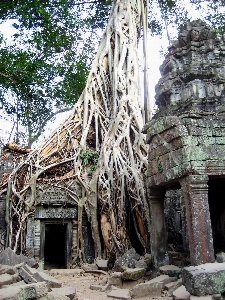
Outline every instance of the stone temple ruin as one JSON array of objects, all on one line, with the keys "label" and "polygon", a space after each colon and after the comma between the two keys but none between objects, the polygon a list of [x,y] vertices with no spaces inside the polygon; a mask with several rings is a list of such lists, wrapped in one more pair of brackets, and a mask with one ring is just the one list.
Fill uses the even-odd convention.
[{"label": "stone temple ruin", "polygon": [[151,250],[156,265],[162,264],[166,259],[169,250],[168,243],[173,245],[174,251],[190,252],[191,266],[209,262],[213,262],[215,258],[214,254],[225,250],[225,202],[223,202],[225,181],[225,43],[224,38],[217,38],[216,33],[203,22],[199,20],[186,24],[181,30],[178,40],[173,43],[160,69],[162,76],[156,87],[156,103],[158,107],[158,111],[150,122],[145,126],[144,130],[147,134],[147,141],[149,145],[148,160],[148,177],[147,182],[150,208],[151,230]]},{"label": "stone temple ruin", "polygon": [[[147,134],[148,154],[147,192],[150,209],[150,245],[155,267],[168,263],[168,259],[176,265],[183,265],[187,264],[196,265],[215,261],[215,254],[221,251],[225,251],[225,203],[223,199],[225,183],[225,39],[217,37],[215,32],[203,22],[198,20],[187,24],[181,29],[178,40],[174,41],[160,69],[162,77],[156,87],[156,103],[159,109],[151,121],[144,126],[143,132]],[[29,216],[27,226],[26,247],[28,256],[33,257],[40,262],[46,260],[53,263],[56,258],[52,257],[53,250],[56,245],[62,245],[59,255],[63,260],[56,262],[64,267],[71,268],[72,258],[76,249],[72,245],[77,238],[77,206],[68,202],[67,192],[58,189],[46,188],[43,179],[37,190],[37,200],[38,205],[34,213]],[[87,219],[84,215],[82,227],[85,244],[85,253],[87,261],[93,261],[95,255],[90,225]],[[5,194],[3,192],[0,201],[1,208],[0,219],[1,242],[4,246],[4,234],[5,230],[4,215],[5,210],[4,203]],[[1,162],[1,173],[8,172],[12,165],[8,165],[2,157]],[[190,260],[183,261],[190,256]],[[66,208],[62,205],[67,202]]]}]

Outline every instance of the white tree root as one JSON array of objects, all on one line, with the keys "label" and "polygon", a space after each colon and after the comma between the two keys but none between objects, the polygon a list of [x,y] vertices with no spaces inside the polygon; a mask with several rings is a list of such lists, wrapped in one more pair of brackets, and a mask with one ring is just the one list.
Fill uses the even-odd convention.
[{"label": "white tree root", "polygon": [[[73,203],[78,206],[78,224],[77,259],[84,260],[84,244],[82,234],[82,212],[86,212],[92,227],[92,235],[94,240],[96,257],[116,257],[124,253],[131,245],[130,234],[127,227],[129,210],[132,217],[137,236],[145,251],[149,246],[149,210],[146,198],[145,178],[147,166],[147,150],[144,140],[144,136],[141,132],[144,123],[143,108],[141,103],[138,58],[138,43],[143,19],[147,18],[145,1],[137,0],[114,0],[110,19],[88,78],[86,87],[67,121],[63,124],[47,139],[29,155],[25,162],[20,164],[10,176],[7,199],[8,244],[16,251],[25,251],[26,220],[30,213],[34,212],[37,205],[37,196],[41,191],[40,184],[66,191],[68,196]],[[95,165],[95,169],[90,176],[90,165],[85,165],[81,158],[82,154],[89,151],[98,151],[99,155],[98,161]],[[103,239],[104,247],[100,244]]]}]

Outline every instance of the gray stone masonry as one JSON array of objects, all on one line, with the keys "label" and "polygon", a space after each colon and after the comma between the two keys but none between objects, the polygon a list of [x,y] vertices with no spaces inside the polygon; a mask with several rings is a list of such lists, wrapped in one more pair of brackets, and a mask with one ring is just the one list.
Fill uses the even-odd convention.
[{"label": "gray stone masonry", "polygon": [[181,285],[179,288],[174,291],[172,295],[173,295],[173,299],[176,300],[189,300],[190,298],[190,293],[186,290],[185,286]]},{"label": "gray stone masonry", "polygon": [[201,265],[197,266],[185,267],[182,271],[182,280],[188,292],[196,296],[212,295],[214,294],[223,293],[225,290],[225,263],[208,263]]},{"label": "gray stone masonry", "polygon": [[10,300],[21,299],[25,300],[34,299],[39,299],[42,297],[46,296],[48,292],[47,284],[43,282],[39,282],[39,283],[23,285],[19,286],[10,286],[6,288],[0,289],[0,300]]},{"label": "gray stone masonry", "polygon": [[131,299],[129,290],[127,289],[112,289],[112,291],[110,291],[107,295],[107,296],[112,298],[114,299],[129,300]]},{"label": "gray stone masonry", "polygon": [[151,280],[144,283],[137,284],[134,288],[131,289],[130,293],[132,298],[145,297],[160,297],[161,295],[162,290],[167,283],[177,280],[173,277],[169,277],[168,275],[161,275]]},{"label": "gray stone masonry", "polygon": [[130,269],[132,268],[127,268],[123,273],[122,271],[121,278],[123,280],[133,280],[135,281],[141,278],[145,275],[146,271],[146,269],[142,268],[138,268]]}]

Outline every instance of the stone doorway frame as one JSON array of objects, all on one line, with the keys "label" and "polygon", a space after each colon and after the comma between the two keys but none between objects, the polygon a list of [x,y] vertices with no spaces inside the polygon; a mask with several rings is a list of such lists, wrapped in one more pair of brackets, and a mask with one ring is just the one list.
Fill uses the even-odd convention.
[{"label": "stone doorway frame", "polygon": [[40,220],[40,252],[39,261],[42,262],[43,262],[43,269],[44,267],[44,257],[45,237],[45,225],[48,224],[67,224],[66,235],[65,240],[66,238],[65,247],[66,245],[65,254],[65,264],[67,269],[71,268],[72,262],[72,222],[71,220],[51,219],[46,219],[44,220]]}]

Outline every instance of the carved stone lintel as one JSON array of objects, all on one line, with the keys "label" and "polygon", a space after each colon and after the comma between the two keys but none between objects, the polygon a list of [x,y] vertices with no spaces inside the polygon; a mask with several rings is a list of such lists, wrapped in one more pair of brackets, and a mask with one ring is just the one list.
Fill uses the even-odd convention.
[{"label": "carved stone lintel", "polygon": [[38,219],[49,219],[47,218],[54,219],[77,219],[77,208],[66,208],[60,207],[56,208],[56,207],[45,208],[41,207],[37,207],[35,213],[35,218]]}]

